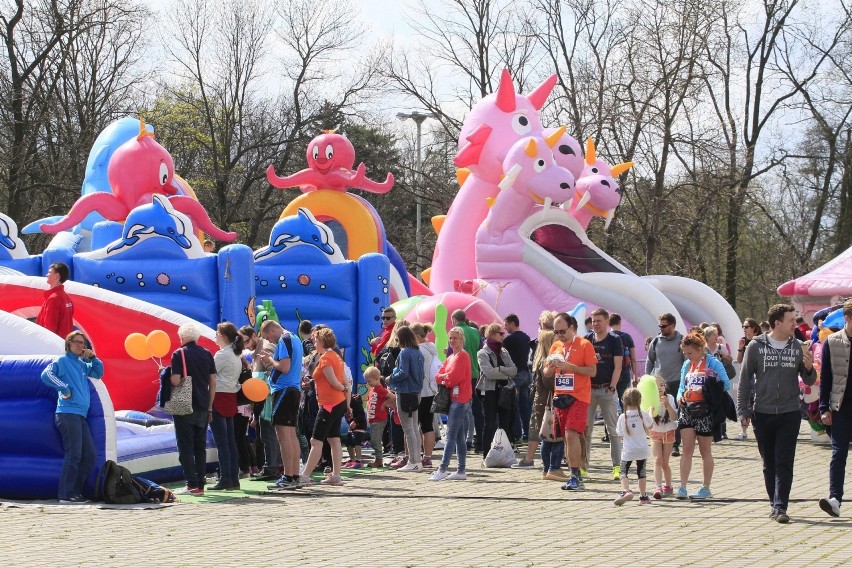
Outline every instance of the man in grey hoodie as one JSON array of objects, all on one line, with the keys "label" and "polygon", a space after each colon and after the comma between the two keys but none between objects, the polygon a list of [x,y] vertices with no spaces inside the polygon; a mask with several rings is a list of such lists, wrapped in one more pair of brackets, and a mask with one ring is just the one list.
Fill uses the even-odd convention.
[{"label": "man in grey hoodie", "polygon": [[[668,312],[658,317],[660,334],[652,340],[649,346],[645,369],[646,374],[662,376],[666,382],[666,392],[676,397],[680,384],[682,367],[685,360],[685,356],[681,348],[681,343],[684,336],[676,330],[676,317]],[[676,457],[680,456],[679,448],[680,444],[680,433],[678,429],[672,451],[672,456]]]},{"label": "man in grey hoodie", "polygon": [[[793,469],[796,447],[801,421],[798,379],[800,375],[807,386],[816,382],[816,373],[813,366],[813,354],[794,337],[795,323],[795,308],[787,304],[776,304],[769,309],[768,316],[771,331],[758,336],[747,346],[743,362],[743,376],[755,376],[754,386],[749,380],[741,382],[738,396],[737,413],[745,428],[751,421],[762,459],[764,479],[772,510],[770,517],[781,523],[789,522],[787,509],[793,478]],[[753,388],[754,392],[753,406],[750,402]]]}]

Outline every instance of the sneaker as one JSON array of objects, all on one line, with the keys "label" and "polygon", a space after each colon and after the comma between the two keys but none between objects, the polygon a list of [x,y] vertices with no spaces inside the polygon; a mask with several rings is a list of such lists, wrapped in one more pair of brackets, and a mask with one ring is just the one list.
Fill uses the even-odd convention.
[{"label": "sneaker", "polygon": [[402,472],[418,472],[423,470],[422,465],[417,463],[410,463],[397,469],[397,471]]},{"label": "sneaker", "polygon": [[748,437],[746,433],[741,433],[737,435],[732,439],[739,441],[744,441],[748,439]]},{"label": "sneaker", "polygon": [[614,505],[619,506],[623,505],[624,503],[633,499],[634,495],[631,491],[627,490],[628,491],[622,491],[618,497],[613,501]]},{"label": "sneaker", "polygon": [[530,469],[534,468],[534,464],[533,460],[529,461],[522,459],[510,467],[516,469]]},{"label": "sneaker", "polygon": [[580,483],[577,477],[571,476],[567,482],[560,488],[563,490],[581,490]]},{"label": "sneaker", "polygon": [[451,480],[466,480],[467,478],[466,473],[457,471],[448,476],[446,479]]},{"label": "sneaker", "polygon": [[90,501],[86,499],[82,496],[75,495],[67,498],[68,499],[60,499],[58,503],[65,505],[72,505],[89,503]]},{"label": "sneaker", "polygon": [[437,470],[430,476],[429,480],[432,481],[438,481],[443,480],[449,477],[450,475],[448,472],[439,470]]},{"label": "sneaker", "polygon": [[300,486],[309,486],[318,483],[309,476],[302,474],[298,477],[298,482]]},{"label": "sneaker", "polygon": [[434,449],[438,450],[439,449],[444,449],[445,447],[445,442],[442,440],[438,440],[435,444]]},{"label": "sneaker", "polygon": [[189,494],[196,496],[203,496],[204,494],[204,488],[193,488],[189,490]]},{"label": "sneaker", "polygon": [[192,488],[186,486],[182,488],[174,491],[175,495],[191,495],[192,493]]},{"label": "sneaker", "polygon": [[430,458],[423,457],[425,458],[422,458],[421,464],[423,468],[433,468],[432,459]]},{"label": "sneaker", "polygon": [[353,460],[348,460],[340,467],[343,469],[351,469],[354,465],[356,462]]},{"label": "sneaker", "polygon": [[673,447],[671,455],[673,457],[680,457],[681,455],[679,448],[675,447]]},{"label": "sneaker", "polygon": [[774,506],[769,514],[769,518],[774,520],[777,517],[778,513],[778,508],[777,510]]},{"label": "sneaker", "polygon": [[216,491],[223,491],[229,488],[230,488],[230,484],[226,483],[225,483],[221,480],[219,480],[216,484],[208,488],[211,490]]},{"label": "sneaker", "polygon": [[653,494],[654,500],[658,500],[662,499],[663,495],[662,490],[662,486],[657,486]]},{"label": "sneaker", "polygon": [[775,517],[775,521],[781,524],[786,524],[790,522],[790,518],[786,512],[780,509],[778,509]]},{"label": "sneaker", "polygon": [[344,485],[340,475],[333,474],[320,481],[320,484],[328,486],[342,486]]},{"label": "sneaker", "polygon": [[683,500],[687,499],[688,497],[687,489],[685,486],[681,486],[677,491],[676,495],[676,499]]},{"label": "sneaker", "polygon": [[272,490],[276,490],[284,488],[286,486],[290,485],[290,480],[285,476],[281,476],[278,480],[273,483],[267,485],[267,489]]},{"label": "sneaker", "polygon": [[408,464],[408,458],[407,456],[403,456],[394,460],[390,465],[390,467],[394,469],[398,469],[404,467]]},{"label": "sneaker", "polygon": [[612,476],[613,480],[620,480],[620,466],[614,466],[612,470]]},{"label": "sneaker", "polygon": [[701,486],[699,490],[689,495],[690,500],[702,500],[712,498],[712,492],[707,487]]},{"label": "sneaker", "polygon": [[588,480],[589,478],[588,472],[586,469],[580,468],[580,478],[581,480],[584,479]]},{"label": "sneaker", "polygon": [[641,495],[639,501],[641,506],[642,505],[646,505],[651,503],[650,497],[647,495]]},{"label": "sneaker", "polygon": [[355,470],[364,468],[365,466],[361,461],[355,460],[349,469],[355,469]]},{"label": "sneaker", "polygon": [[670,497],[674,494],[674,490],[672,486],[666,485],[665,484],[662,488],[662,497],[665,498]]},{"label": "sneaker", "polygon": [[823,498],[819,500],[819,505],[822,510],[828,514],[833,517],[839,517],[840,509],[840,504],[838,500],[833,497],[827,498],[829,499]]}]

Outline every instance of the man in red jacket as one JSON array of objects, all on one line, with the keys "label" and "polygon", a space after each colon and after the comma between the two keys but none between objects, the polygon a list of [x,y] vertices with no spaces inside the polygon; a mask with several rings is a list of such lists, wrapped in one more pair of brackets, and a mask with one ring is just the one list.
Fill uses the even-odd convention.
[{"label": "man in red jacket", "polygon": [[64,338],[73,330],[73,305],[70,298],[66,293],[63,285],[69,276],[69,267],[63,263],[59,262],[50,265],[47,274],[47,282],[50,288],[44,292],[44,302],[38,316],[36,323],[45,328]]}]

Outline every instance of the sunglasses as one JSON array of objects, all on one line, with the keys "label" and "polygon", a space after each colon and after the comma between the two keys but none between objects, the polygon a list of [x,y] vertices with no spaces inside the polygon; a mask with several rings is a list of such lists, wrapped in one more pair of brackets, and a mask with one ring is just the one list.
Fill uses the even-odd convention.
[{"label": "sunglasses", "polygon": [[558,330],[554,329],[554,333],[558,335],[565,335],[568,333],[568,329]]},{"label": "sunglasses", "polygon": [[381,316],[381,319],[386,321],[389,320],[395,319],[395,316]]},{"label": "sunglasses", "polygon": [[659,327],[659,329],[664,329],[672,325],[673,324],[661,324],[657,327]]}]

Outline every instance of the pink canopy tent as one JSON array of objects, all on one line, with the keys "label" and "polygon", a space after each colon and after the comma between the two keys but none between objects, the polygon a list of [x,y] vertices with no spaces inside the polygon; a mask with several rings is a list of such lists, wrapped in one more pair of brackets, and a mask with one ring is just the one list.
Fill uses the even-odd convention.
[{"label": "pink canopy tent", "polygon": [[852,296],[852,246],[844,252],[832,260],[807,274],[783,284],[777,289],[778,295],[791,297],[795,307],[807,320],[817,311],[829,305],[837,303],[844,298]]}]

